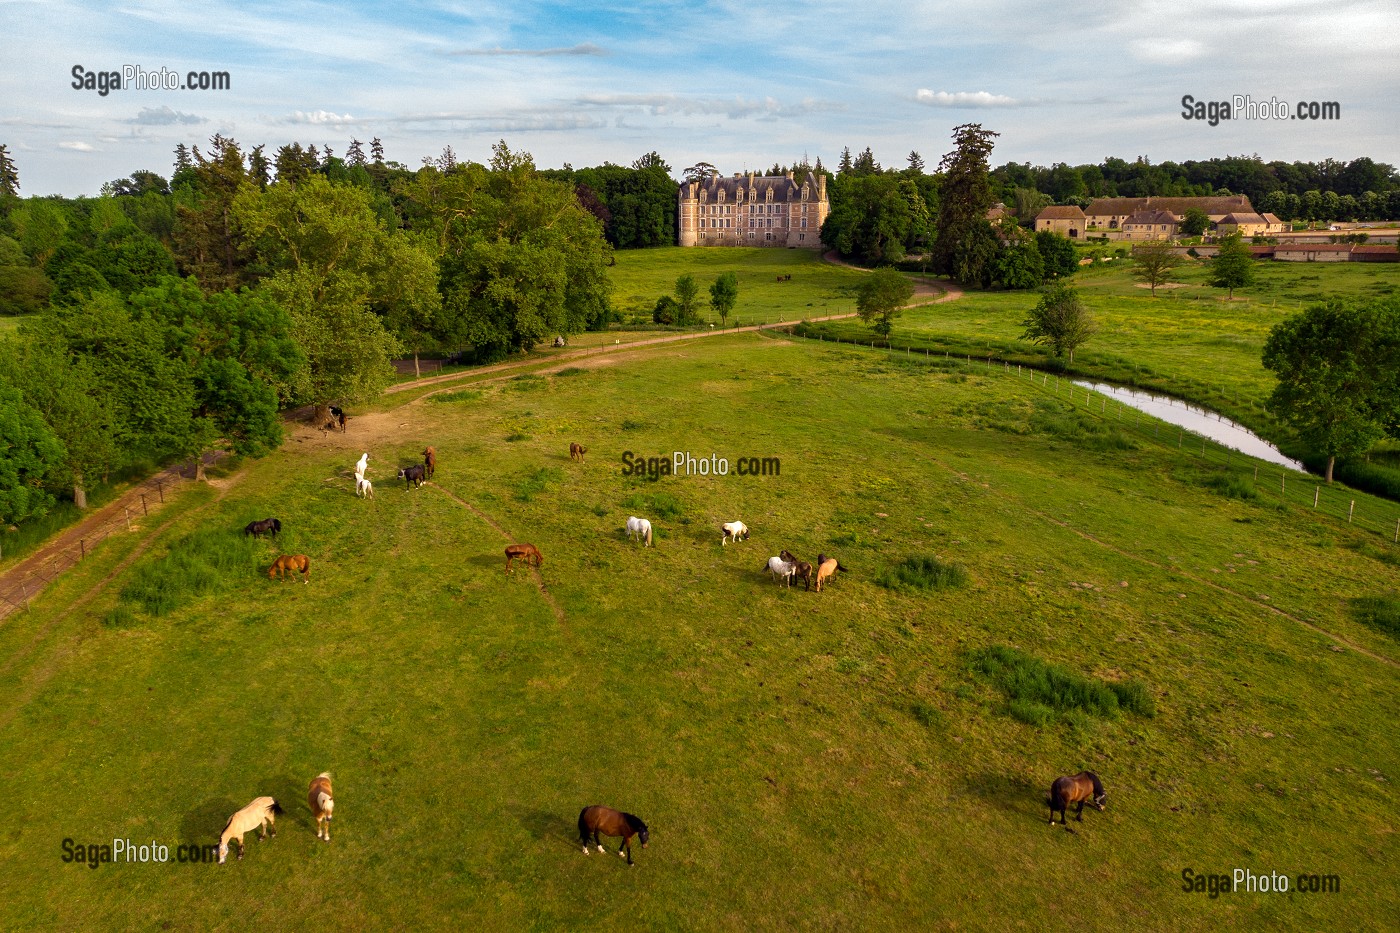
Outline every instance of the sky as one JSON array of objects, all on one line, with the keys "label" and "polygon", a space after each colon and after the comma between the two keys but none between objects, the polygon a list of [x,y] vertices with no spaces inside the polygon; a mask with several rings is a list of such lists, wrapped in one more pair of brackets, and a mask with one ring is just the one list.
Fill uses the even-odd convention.
[{"label": "sky", "polygon": [[[679,176],[684,167],[706,160],[728,174],[811,158],[834,168],[843,148],[871,148],[880,164],[902,167],[915,150],[931,170],[951,147],[951,129],[973,122],[1000,133],[990,162],[1095,163],[1109,156],[1157,162],[1257,154],[1268,160],[1372,159],[1400,164],[1400,5],[1391,0],[1196,0],[1070,0],[1060,3],[989,0],[827,2],[546,2],[542,0],[445,0],[396,4],[155,0],[96,3],[0,1],[0,138],[18,167],[22,195],[97,195],[103,183],[145,168],[169,177],[176,144],[201,145],[217,132],[268,152],[293,141],[344,152],[352,139],[382,138],[387,158],[414,168],[450,145],[459,159],[486,162],[497,139],[532,154],[538,167],[624,164],[656,150]],[[1206,102],[1234,100],[1339,103],[1338,120],[1185,120],[1184,95]],[[134,75],[164,69],[184,80],[188,72],[228,72],[230,87],[220,90],[137,88]],[[128,87],[107,92],[73,86],[78,74],[134,71]]]}]

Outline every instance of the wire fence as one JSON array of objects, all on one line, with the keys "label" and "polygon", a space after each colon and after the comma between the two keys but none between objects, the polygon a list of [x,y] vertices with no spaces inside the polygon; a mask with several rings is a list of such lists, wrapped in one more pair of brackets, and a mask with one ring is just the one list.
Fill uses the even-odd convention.
[{"label": "wire fence", "polygon": [[1211,484],[1226,494],[1275,502],[1306,509],[1346,525],[1367,531],[1394,545],[1400,545],[1400,503],[1334,484],[1329,485],[1318,476],[1247,455],[1201,433],[1153,417],[1115,397],[1077,384],[1072,379],[1005,360],[932,352],[929,348],[899,347],[880,341],[856,341],[828,338],[822,333],[793,333],[808,340],[865,348],[912,361],[1017,379],[1048,396],[1056,397],[1112,426],[1139,443],[1156,447],[1217,471],[1218,479]]},{"label": "wire fence", "polygon": [[160,508],[173,488],[183,477],[179,471],[165,471],[143,482],[112,505],[105,507],[112,510],[113,517],[104,523],[76,534],[70,531],[67,536],[74,541],[42,557],[36,565],[25,568],[26,560],[12,569],[12,573],[19,571],[18,579],[6,583],[0,591],[0,620],[28,607],[31,600],[63,573],[79,563],[92,553],[100,543],[113,534],[135,530],[132,523]]}]

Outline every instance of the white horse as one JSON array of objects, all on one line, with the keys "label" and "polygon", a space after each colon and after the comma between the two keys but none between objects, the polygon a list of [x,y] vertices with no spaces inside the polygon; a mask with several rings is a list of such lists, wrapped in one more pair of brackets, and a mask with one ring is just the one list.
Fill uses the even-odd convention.
[{"label": "white horse", "polygon": [[796,562],[784,561],[780,556],[774,556],[769,559],[765,570],[774,576],[776,582],[779,577],[783,578],[788,586],[791,587],[791,580],[796,568]]},{"label": "white horse", "polygon": [[368,453],[364,452],[355,465],[355,475],[357,479],[363,479],[367,465],[368,457]]},{"label": "white horse", "polygon": [[244,853],[243,834],[257,828],[261,840],[269,837],[264,825],[269,829],[272,837],[276,835],[274,815],[285,812],[275,799],[269,796],[256,798],[246,806],[233,814],[220,836],[218,851],[218,864],[224,864],[228,852],[230,840],[236,838],[238,843],[238,859],[242,860]]},{"label": "white horse", "polygon": [[640,539],[644,541],[644,546],[650,546],[652,542],[652,525],[648,520],[633,516],[628,518],[626,528],[630,539]]},{"label": "white horse", "polygon": [[313,779],[309,787],[308,802],[316,820],[317,836],[327,842],[330,842],[329,823],[332,819],[334,803],[332,794],[331,775],[327,771]]},{"label": "white horse", "polygon": [[367,498],[373,498],[372,482],[362,476],[357,476],[356,483],[356,487],[357,495]]},{"label": "white horse", "polygon": [[748,539],[750,534],[749,530],[745,524],[737,520],[722,525],[722,546],[730,539],[737,541]]}]

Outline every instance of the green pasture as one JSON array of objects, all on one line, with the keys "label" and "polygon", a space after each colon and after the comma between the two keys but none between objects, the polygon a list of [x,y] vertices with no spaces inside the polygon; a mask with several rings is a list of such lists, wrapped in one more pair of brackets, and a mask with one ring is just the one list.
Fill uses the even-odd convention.
[{"label": "green pasture", "polygon": [[[616,264],[607,270],[613,289],[610,302],[629,320],[641,314],[648,322],[654,305],[662,295],[673,293],[676,279],[690,273],[700,288],[701,313],[706,322],[719,323],[718,316],[709,308],[709,286],[724,272],[735,272],[739,287],[738,301],[728,320],[729,325],[789,321],[855,311],[853,289],[863,272],[825,262],[818,251],[802,249],[750,248],[672,248],[616,251]],[[791,281],[778,282],[778,276],[791,275]]]},{"label": "green pasture", "polygon": [[[0,630],[0,766],[8,796],[0,846],[0,927],[19,929],[393,929],[918,930],[938,928],[1217,930],[1224,928],[1385,929],[1399,910],[1397,827],[1400,548],[1327,515],[1240,492],[1241,477],[1141,437],[1003,371],[751,333],[598,357],[556,375],[512,374],[360,417],[349,436],[307,432],[212,487],[187,487],[144,554],[137,535],[116,537]],[[284,803],[278,836],[226,865],[63,864],[62,842],[212,842],[233,810],[266,793]],[[649,822],[652,842],[634,866],[576,847],[576,815],[593,802],[623,808]],[[1194,894],[1181,891],[1183,871],[1338,875],[1336,894]],[[621,459],[672,455],[781,458],[780,476],[623,477]],[[1045,794],[1055,776],[1084,769],[1104,778],[1108,809],[1050,829]],[[822,550],[848,566],[820,594],[776,585],[761,569],[783,547],[810,561]],[[333,843],[316,841],[304,794],[321,770],[335,774]],[[529,572],[502,573],[507,540],[534,542],[544,554],[541,590]],[[431,442],[439,453],[435,482],[410,491],[393,476]],[[264,569],[279,552],[310,555],[311,583],[268,581]],[[368,447],[375,499],[355,498],[351,467],[372,432],[388,439]],[[244,542],[242,525],[273,514],[285,524],[281,542]],[[655,522],[655,548],[627,541],[622,525],[634,513]],[[721,547],[719,523],[740,518],[753,529],[750,541]],[[567,457],[573,440],[590,448],[584,464]]]}]

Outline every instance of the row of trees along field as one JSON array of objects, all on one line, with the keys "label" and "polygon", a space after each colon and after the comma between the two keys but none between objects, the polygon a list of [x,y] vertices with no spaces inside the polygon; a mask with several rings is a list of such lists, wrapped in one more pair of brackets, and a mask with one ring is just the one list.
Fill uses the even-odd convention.
[{"label": "row of trees along field", "polygon": [[0,309],[26,315],[17,333],[0,342],[0,521],[14,523],[43,513],[66,494],[82,505],[89,485],[128,467],[202,455],[217,447],[255,455],[281,442],[278,408],[311,404],[322,421],[330,404],[370,399],[393,379],[392,358],[426,349],[471,347],[478,358],[489,359],[607,322],[609,245],[599,216],[581,205],[576,185],[536,171],[530,156],[497,143],[489,164],[459,163],[449,150],[415,171],[384,161],[377,139],[368,160],[355,142],[344,159],[293,143],[272,157],[216,134],[206,149],[178,147],[172,182],[145,171],[109,184],[100,199],[17,198],[18,176],[4,151],[8,192],[0,195]]}]

